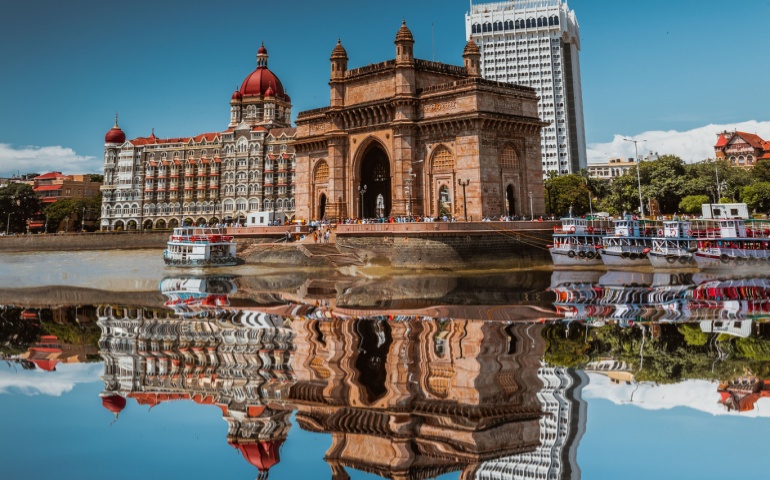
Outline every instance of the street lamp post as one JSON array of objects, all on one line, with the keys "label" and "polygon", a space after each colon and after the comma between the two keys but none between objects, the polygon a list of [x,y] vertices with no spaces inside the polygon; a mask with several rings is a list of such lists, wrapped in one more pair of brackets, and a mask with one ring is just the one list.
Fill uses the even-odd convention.
[{"label": "street lamp post", "polygon": [[638,151],[637,142],[644,142],[647,140],[634,140],[625,138],[622,140],[634,143],[635,149],[635,160],[637,168],[637,174],[639,199],[640,213],[640,217],[644,217],[643,206],[642,193],[641,189],[640,172],[640,163],[638,155]]},{"label": "street lamp post", "polygon": [[532,221],[534,221],[533,204],[533,194],[530,190],[529,194],[530,204],[530,216]]},{"label": "street lamp post", "polygon": [[85,231],[85,207],[82,208],[81,223],[81,233],[84,233]]},{"label": "street lamp post", "polygon": [[360,196],[360,200],[359,217],[360,217],[362,221],[364,217],[364,194],[367,190],[367,185],[359,185],[358,189]]},{"label": "street lamp post", "polygon": [[464,217],[464,221],[468,222],[467,221],[467,209],[466,192],[466,188],[469,184],[470,180],[466,179],[464,183],[461,179],[458,179],[458,185],[462,186],[463,192],[463,197]]},{"label": "street lamp post", "polygon": [[9,229],[10,219],[13,213],[11,212],[9,212],[7,217],[6,228],[6,235],[10,234],[9,233]]}]

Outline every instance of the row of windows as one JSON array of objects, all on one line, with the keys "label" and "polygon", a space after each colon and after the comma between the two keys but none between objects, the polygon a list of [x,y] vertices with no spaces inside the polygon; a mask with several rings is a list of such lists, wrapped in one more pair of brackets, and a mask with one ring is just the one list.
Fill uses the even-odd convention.
[{"label": "row of windows", "polygon": [[492,22],[486,22],[482,24],[477,23],[472,25],[472,33],[482,33],[531,28],[554,26],[559,26],[559,16],[543,17],[545,16],[536,18],[531,17],[525,20],[523,19]]}]

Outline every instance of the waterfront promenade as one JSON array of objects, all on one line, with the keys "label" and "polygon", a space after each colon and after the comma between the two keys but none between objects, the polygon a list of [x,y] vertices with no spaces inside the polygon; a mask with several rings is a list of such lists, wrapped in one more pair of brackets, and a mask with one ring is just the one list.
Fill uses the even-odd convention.
[{"label": "waterfront promenade", "polygon": [[[332,237],[330,244],[316,243],[308,226],[241,227],[227,228],[227,234],[237,238],[239,255],[249,264],[261,264],[275,266],[313,267],[375,264],[402,268],[457,268],[473,266],[488,266],[503,262],[522,267],[550,264],[550,258],[545,247],[551,240],[553,228],[559,222],[547,221],[425,222],[346,224],[331,225]],[[165,247],[169,232],[165,231],[137,231],[133,232],[110,232],[9,236],[0,238],[0,252],[71,251],[145,249],[161,249]],[[286,242],[286,232],[291,233],[291,242]]]}]

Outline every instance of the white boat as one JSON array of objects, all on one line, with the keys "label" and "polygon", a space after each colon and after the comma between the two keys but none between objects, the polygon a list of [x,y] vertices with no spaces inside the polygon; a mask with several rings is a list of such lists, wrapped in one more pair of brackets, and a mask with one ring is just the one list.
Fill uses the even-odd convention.
[{"label": "white boat", "polygon": [[688,221],[672,220],[663,222],[663,227],[658,229],[657,234],[652,240],[652,247],[648,255],[650,262],[654,268],[662,269],[667,268],[673,268],[696,267],[696,262],[692,254],[696,249],[696,240],[694,236],[693,222]]},{"label": "white boat", "polygon": [[187,226],[175,228],[167,243],[167,248],[164,252],[164,260],[167,265],[177,267],[231,266],[237,264],[236,247],[233,237],[224,235],[221,229],[212,227]]},{"label": "white boat", "polygon": [[654,222],[638,220],[628,215],[624,219],[614,220],[614,228],[606,235],[602,239],[601,257],[604,265],[614,267],[643,266],[651,266],[648,255],[652,248],[652,239],[656,234],[659,226]]},{"label": "white boat", "polygon": [[602,236],[606,234],[606,229],[603,221],[583,218],[566,217],[561,219],[563,226],[554,228],[553,239],[553,245],[547,246],[555,266],[579,266],[602,265],[600,254]]},{"label": "white boat", "polygon": [[749,225],[742,219],[718,219],[719,229],[719,235],[711,237],[698,237],[697,251],[693,254],[699,268],[704,269],[722,269],[745,265],[754,266],[761,265],[766,266],[770,261],[770,227],[767,223],[753,222]]}]

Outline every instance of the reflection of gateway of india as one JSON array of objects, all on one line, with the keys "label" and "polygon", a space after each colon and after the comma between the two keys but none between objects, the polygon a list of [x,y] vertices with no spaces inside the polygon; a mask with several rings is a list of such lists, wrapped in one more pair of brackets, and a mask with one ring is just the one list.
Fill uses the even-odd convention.
[{"label": "reflection of gateway of india", "polygon": [[438,216],[444,212],[462,217],[464,201],[468,216],[477,219],[490,215],[529,215],[531,198],[535,212],[543,213],[543,189],[540,146],[540,129],[544,124],[538,118],[536,93],[531,88],[480,79],[480,51],[470,40],[463,51],[464,67],[416,59],[413,54],[414,39],[404,23],[396,35],[396,59],[351,70],[347,68],[348,56],[340,42],[331,54],[331,106],[299,113],[297,121],[296,149],[297,163],[296,205],[298,218],[330,218],[391,216],[408,214]]}]

